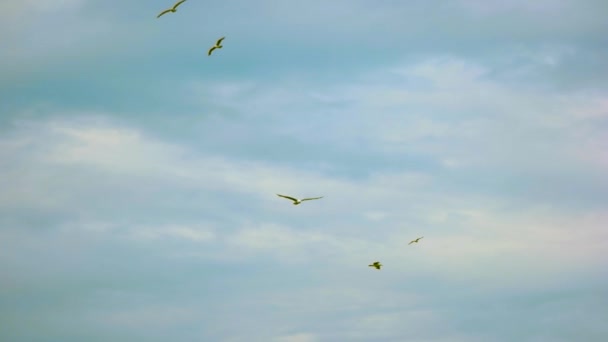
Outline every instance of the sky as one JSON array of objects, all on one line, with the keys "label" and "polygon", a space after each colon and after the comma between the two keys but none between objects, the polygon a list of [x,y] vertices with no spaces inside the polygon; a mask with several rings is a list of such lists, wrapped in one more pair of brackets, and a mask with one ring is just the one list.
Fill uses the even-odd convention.
[{"label": "sky", "polygon": [[[604,342],[608,337],[608,115],[608,3],[604,0],[423,0],[308,0],[186,0],[175,13],[155,18],[171,1],[28,0],[0,2],[0,307],[0,341],[61,341],[380,342]],[[275,194],[324,198],[295,206]],[[207,49],[224,35],[223,48],[207,56]],[[379,271],[367,266],[376,260],[385,266]],[[423,236],[418,244],[407,245],[410,240]]]}]

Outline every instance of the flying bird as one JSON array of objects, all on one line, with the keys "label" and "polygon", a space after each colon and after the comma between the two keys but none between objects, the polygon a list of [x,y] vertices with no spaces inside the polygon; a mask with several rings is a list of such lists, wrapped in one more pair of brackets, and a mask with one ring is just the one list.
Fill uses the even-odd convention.
[{"label": "flying bird", "polygon": [[208,56],[210,56],[215,49],[220,49],[224,46],[221,45],[221,43],[223,39],[224,41],[225,37],[221,37],[223,38],[218,39],[214,46],[210,48],[208,52]]},{"label": "flying bird", "polygon": [[158,15],[157,18],[159,18],[163,15],[170,12],[176,12],[178,6],[182,4],[182,3],[186,1],[187,0],[181,0],[177,2],[172,8],[165,10]]},{"label": "flying bird", "polygon": [[293,197],[277,194],[277,196],[285,198],[293,201],[294,202],[293,205],[298,205],[302,203],[303,201],[314,200],[318,199],[323,198],[323,196],[319,197],[311,198],[298,199]]},{"label": "flying bird", "polygon": [[367,266],[372,267],[373,267],[379,270],[380,270],[383,265],[378,261],[375,262],[371,264]]},{"label": "flying bird", "polygon": [[408,245],[412,244],[413,243],[418,243],[420,239],[424,238],[422,237],[420,237],[416,239],[411,241]]}]

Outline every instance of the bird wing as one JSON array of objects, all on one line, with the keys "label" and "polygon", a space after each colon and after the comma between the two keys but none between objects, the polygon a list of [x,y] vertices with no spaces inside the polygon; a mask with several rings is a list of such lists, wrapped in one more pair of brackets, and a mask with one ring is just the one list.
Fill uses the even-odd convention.
[{"label": "bird wing", "polygon": [[173,10],[176,10],[178,6],[182,4],[182,3],[186,1],[187,0],[180,0],[180,1],[176,3],[173,7]]},{"label": "bird wing", "polygon": [[292,200],[292,201],[296,202],[299,201],[295,198],[288,196],[277,194],[277,196]]},{"label": "bird wing", "polygon": [[226,37],[224,37],[220,38],[218,41],[217,39],[216,46],[219,46],[221,43],[225,38]]},{"label": "bird wing", "polygon": [[300,201],[314,200],[323,198],[323,196],[319,197],[311,198],[305,198]]},{"label": "bird wing", "polygon": [[169,12],[171,12],[171,9],[166,9],[168,10],[165,10],[158,15],[157,18],[159,18],[163,15]]},{"label": "bird wing", "polygon": [[208,52],[208,56],[210,56],[212,52],[213,51],[217,48],[214,46],[210,48]]},{"label": "bird wing", "polygon": [[409,242],[408,245],[410,245],[416,241],[413,240]]}]

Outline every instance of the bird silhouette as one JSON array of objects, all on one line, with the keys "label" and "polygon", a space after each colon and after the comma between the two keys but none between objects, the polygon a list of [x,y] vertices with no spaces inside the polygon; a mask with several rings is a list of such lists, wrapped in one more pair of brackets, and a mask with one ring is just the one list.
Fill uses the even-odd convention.
[{"label": "bird silhouette", "polygon": [[159,18],[163,15],[170,12],[176,12],[178,6],[182,4],[182,3],[186,1],[187,0],[180,0],[179,2],[175,3],[173,7],[169,9],[163,11],[156,17]]},{"label": "bird silhouette", "polygon": [[210,48],[208,52],[208,56],[210,56],[215,49],[220,49],[224,46],[221,45],[221,43],[223,39],[224,41],[225,37],[221,37],[223,38],[218,39],[214,46]]},{"label": "bird silhouette", "polygon": [[303,201],[314,200],[319,199],[324,197],[322,195],[321,197],[309,198],[299,199],[292,197],[279,194],[276,195],[293,201],[294,202],[293,205],[298,205],[302,203]]},{"label": "bird silhouette", "polygon": [[380,270],[383,265],[378,261],[375,261],[375,262],[367,266],[372,267],[373,267],[379,270]]},{"label": "bird silhouette", "polygon": [[413,243],[418,243],[419,240],[423,238],[424,237],[420,237],[416,239],[411,241],[408,245],[412,244]]}]

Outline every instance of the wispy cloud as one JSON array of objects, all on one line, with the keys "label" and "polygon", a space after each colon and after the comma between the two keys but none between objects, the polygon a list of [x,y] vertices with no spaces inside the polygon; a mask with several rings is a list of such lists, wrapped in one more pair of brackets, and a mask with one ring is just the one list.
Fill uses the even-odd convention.
[{"label": "wispy cloud", "polygon": [[[171,3],[116,3],[87,1],[0,4],[6,54],[0,55],[2,102],[0,106],[0,263],[1,339],[9,341],[165,341],[169,339],[223,341],[602,341],[608,332],[600,318],[606,316],[607,221],[608,121],[604,3],[598,0],[526,3],[521,1],[383,2],[352,1],[320,2],[186,2],[178,13],[156,20],[157,12]],[[209,44],[225,34],[225,48],[212,59],[204,56]],[[294,206],[276,193],[323,199]],[[385,265],[381,271],[366,266],[377,259]],[[424,235],[418,245],[407,242]]]}]

